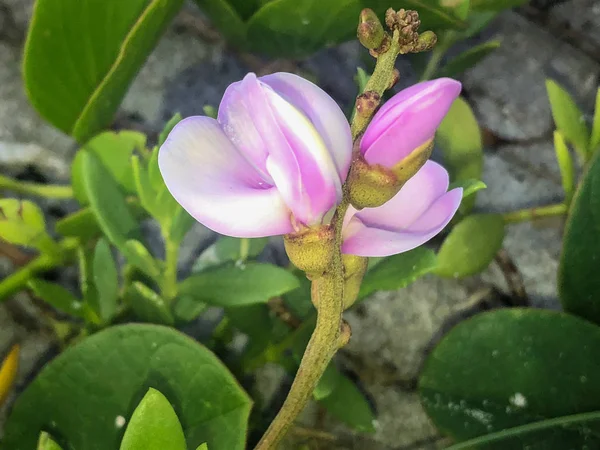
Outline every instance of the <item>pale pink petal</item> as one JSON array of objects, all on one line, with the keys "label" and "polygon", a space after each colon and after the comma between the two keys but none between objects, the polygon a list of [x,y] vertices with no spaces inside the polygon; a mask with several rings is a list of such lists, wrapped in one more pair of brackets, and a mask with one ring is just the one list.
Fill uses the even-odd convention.
[{"label": "pale pink petal", "polygon": [[159,151],[159,167],[167,187],[176,200],[197,220],[209,228],[222,234],[237,237],[259,237],[284,234],[292,231],[289,213],[277,189],[264,179],[247,160],[243,158],[214,119],[196,116],[185,119],[176,125]]},{"label": "pale pink petal", "polygon": [[429,160],[402,188],[390,201],[377,208],[366,208],[356,213],[362,222],[370,226],[394,230],[399,230],[407,228],[424,213],[436,199],[446,193],[449,183],[449,177],[447,171],[437,163]]},{"label": "pale pink petal", "polygon": [[342,247],[342,253],[368,257],[383,257],[408,251],[421,245],[428,241],[440,232],[450,221],[458,209],[462,196],[462,188],[457,188],[445,194],[433,203],[428,210],[410,226],[403,230],[392,230],[367,226],[356,216],[350,220],[344,231],[344,239]]},{"label": "pale pink petal", "polygon": [[301,77],[290,73],[276,73],[259,78],[261,81],[272,87],[275,91],[301,111],[308,117],[322,138],[331,153],[342,182],[345,181],[351,160],[352,140],[349,123],[340,107],[328,94],[316,85]]},{"label": "pale pink petal", "polygon": [[380,164],[386,167],[391,167],[410,154],[413,150],[434,137],[437,128],[453,103],[460,93],[461,85],[458,81],[447,78],[438,79],[419,83],[401,91],[381,107],[368,127],[361,141],[360,147],[366,161],[370,164]]}]

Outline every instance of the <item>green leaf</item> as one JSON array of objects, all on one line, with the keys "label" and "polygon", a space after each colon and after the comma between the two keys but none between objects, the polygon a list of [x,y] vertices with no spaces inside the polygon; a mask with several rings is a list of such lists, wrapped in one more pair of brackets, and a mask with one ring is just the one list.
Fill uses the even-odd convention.
[{"label": "green leaf", "polygon": [[438,71],[437,77],[455,77],[461,74],[466,70],[474,66],[496,49],[500,47],[501,43],[499,40],[492,40],[485,43],[475,46],[452,59]]},{"label": "green leaf", "polygon": [[568,205],[572,199],[575,187],[575,182],[574,167],[572,158],[566,143],[560,131],[554,131],[554,145],[558,164],[561,175],[561,179],[563,190],[565,194],[565,201]]},{"label": "green leaf", "polygon": [[391,256],[384,259],[366,273],[362,283],[358,298],[362,300],[377,290],[388,291],[404,288],[422,276],[433,271],[436,266],[436,256],[433,251],[423,246],[421,246],[407,252]]},{"label": "green leaf", "polygon": [[449,185],[448,191],[457,188],[463,188],[463,194],[462,196],[463,200],[478,191],[487,188],[486,184],[480,180],[470,179],[465,180],[459,180],[454,182]]},{"label": "green leaf", "polygon": [[21,201],[16,199],[8,198],[0,199],[0,235],[2,239],[12,244],[35,248],[47,253],[59,253],[58,246],[46,232],[44,216],[40,208],[35,204],[26,200]]},{"label": "green leaf", "polygon": [[132,193],[136,192],[130,160],[134,151],[144,149],[147,138],[144,134],[132,131],[122,131],[120,132],[104,132],[94,137],[81,149],[76,153],[71,170],[71,179],[75,198],[83,205],[87,205],[89,201],[84,186],[82,169],[83,153],[89,152],[95,155],[114,180],[118,183],[123,192]]},{"label": "green leaf", "polygon": [[195,450],[209,450],[207,444],[205,443],[203,444],[202,444]]},{"label": "green leaf", "polygon": [[435,272],[438,276],[446,277],[461,278],[478,273],[487,267],[501,248],[504,236],[504,222],[500,214],[476,214],[467,217],[457,224],[443,242],[437,256],[438,263]]},{"label": "green leaf", "polygon": [[193,320],[198,317],[201,313],[205,311],[208,306],[205,304],[194,299],[194,297],[189,295],[182,295],[184,296],[177,297],[174,302],[173,313],[176,318],[181,321],[188,322]]},{"label": "green leaf", "polygon": [[37,446],[37,450],[62,450],[62,448],[51,438],[49,434],[45,432],[41,432]]},{"label": "green leaf", "polygon": [[567,91],[563,89],[560,85],[553,80],[547,78],[546,86],[554,120],[557,128],[568,142],[572,144],[581,157],[585,159],[588,150],[587,147],[589,139],[589,131],[583,118],[584,117],[581,111]]},{"label": "green leaf", "polygon": [[168,306],[163,298],[150,288],[142,283],[136,281],[127,288],[127,300],[133,309],[137,317],[142,320],[147,322],[161,324],[170,325],[174,325],[174,318]]},{"label": "green leaf", "polygon": [[334,390],[340,381],[340,378],[343,376],[335,366],[332,362],[327,367],[325,371],[319,381],[315,389],[312,394],[314,399],[318,401],[323,399],[330,395]]},{"label": "green leaf", "polygon": [[105,0],[100,2],[89,0],[37,0],[25,47],[23,71],[27,94],[32,104],[44,118],[82,143],[104,128],[110,123],[130,84],[171,20],[181,7],[183,0]]},{"label": "green leaf", "polygon": [[181,421],[188,448],[194,448],[206,442],[211,450],[244,450],[251,401],[224,365],[208,350],[197,342],[170,328],[156,325],[131,324],[108,328],[67,349],[43,368],[37,377],[18,398],[4,429],[3,445],[8,449],[34,449],[39,432],[45,429],[67,442],[70,448],[81,450],[104,450],[118,448],[123,431],[122,425],[128,422],[133,409],[150,387],[165,393]]},{"label": "green leaf", "polygon": [[246,257],[252,258],[257,256],[261,253],[268,242],[268,238],[245,239],[246,243],[241,239],[224,236],[220,236],[218,240],[204,251],[195,262],[192,271],[195,272],[200,272],[212,267],[215,267],[223,264],[229,262],[242,260],[242,251],[246,244]]},{"label": "green leaf", "polygon": [[90,206],[102,231],[115,246],[122,248],[128,239],[135,239],[139,237],[140,233],[137,222],[130,212],[126,202],[115,181],[94,155],[86,152],[82,157],[82,170],[84,186],[90,202]]},{"label": "green leaf", "polygon": [[127,240],[121,250],[128,262],[140,270],[147,275],[156,280],[160,275],[160,269],[156,261],[149,252],[147,248],[139,241],[135,240]]},{"label": "green leaf", "polygon": [[298,279],[291,273],[274,265],[249,262],[244,264],[228,265],[193,275],[188,278],[181,283],[179,292],[183,295],[189,295],[200,301],[208,304],[228,307],[232,306],[253,304],[266,302],[272,297],[278,296],[297,288],[299,284]]},{"label": "green leaf", "polygon": [[206,15],[210,18],[212,22],[226,38],[228,42],[234,46],[242,49],[246,47],[246,25],[240,16],[227,0],[194,0]]},{"label": "green leaf", "polygon": [[[419,390],[424,407],[437,427],[459,442],[476,437],[543,420],[600,410],[600,385],[594,381],[600,377],[600,362],[596,356],[600,340],[600,328],[588,322],[567,314],[547,310],[512,308],[483,313],[461,323],[447,334],[427,359],[419,383]],[[526,434],[508,435],[506,440],[469,448],[502,449],[523,448],[551,450],[563,450],[569,448],[600,447],[600,422],[595,423],[571,423],[567,426],[557,423],[553,427]]]},{"label": "green leaf", "polygon": [[176,413],[166,397],[156,389],[150,388],[134,411],[121,442],[120,450],[187,450],[187,447],[183,430]]},{"label": "green leaf", "polygon": [[113,317],[116,312],[119,290],[119,282],[117,270],[109,244],[105,239],[100,239],[95,248],[92,266],[93,280],[97,294],[96,298],[97,304],[92,306],[100,318],[107,322]]},{"label": "green leaf", "polygon": [[166,140],[169,134],[178,123],[183,119],[180,113],[176,112],[171,118],[165,125],[159,136],[158,143],[158,147],[162,146]]},{"label": "green leaf", "polygon": [[131,160],[136,190],[142,205],[153,217],[158,218],[157,197],[157,193],[151,182],[147,169],[143,167],[139,157],[135,155]]},{"label": "green leaf", "polygon": [[349,379],[338,372],[338,376],[332,391],[326,396],[318,401],[321,406],[325,407],[327,411],[339,420],[347,424],[357,431],[367,433],[374,433],[375,414],[365,397]]},{"label": "green leaf", "polygon": [[598,256],[600,252],[600,201],[600,152],[597,152],[592,161],[577,190],[572,202],[565,230],[558,274],[558,289],[564,310],[600,324],[600,280],[598,276]]},{"label": "green leaf", "polygon": [[363,92],[371,76],[364,69],[358,66],[356,76],[355,74],[354,79],[356,83],[358,88],[358,92],[361,93]]},{"label": "green leaf", "polygon": [[[461,98],[457,98],[442,122],[436,134],[436,142],[442,151],[445,167],[449,170],[451,181],[456,182],[472,179],[478,180],[482,178],[483,164],[483,143],[480,129],[472,110],[467,102]],[[468,199],[463,201],[459,210],[463,214],[467,214],[474,205],[476,196],[472,195]]]},{"label": "green leaf", "polygon": [[84,304],[63,287],[57,284],[47,282],[43,280],[34,278],[28,282],[28,286],[34,293],[37,296],[53,307],[60,311],[73,316],[82,318],[84,317],[83,310]]},{"label": "green leaf", "polygon": [[192,226],[196,223],[196,219],[195,219],[184,210],[184,209],[180,207],[175,214],[170,230],[170,234],[169,235],[172,242],[177,243],[181,243],[185,236]]},{"label": "green leaf", "polygon": [[600,148],[600,87],[597,92],[595,107],[595,112],[594,116],[593,127],[590,139],[589,150],[592,153],[596,151]]}]

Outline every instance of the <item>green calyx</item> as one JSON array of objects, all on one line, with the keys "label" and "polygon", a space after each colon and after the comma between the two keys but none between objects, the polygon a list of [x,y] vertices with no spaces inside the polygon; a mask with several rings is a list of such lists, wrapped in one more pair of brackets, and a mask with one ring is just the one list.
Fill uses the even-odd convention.
[{"label": "green calyx", "polygon": [[331,264],[335,243],[335,236],[334,231],[330,225],[323,225],[322,226],[307,228],[296,233],[289,234],[284,236],[284,243],[287,255],[292,263],[299,269],[306,272],[308,278],[312,279],[323,274]]},{"label": "green calyx", "polygon": [[362,281],[368,265],[368,258],[354,255],[342,254],[342,261],[344,268],[344,284],[343,297],[344,311],[354,304],[358,295]]}]

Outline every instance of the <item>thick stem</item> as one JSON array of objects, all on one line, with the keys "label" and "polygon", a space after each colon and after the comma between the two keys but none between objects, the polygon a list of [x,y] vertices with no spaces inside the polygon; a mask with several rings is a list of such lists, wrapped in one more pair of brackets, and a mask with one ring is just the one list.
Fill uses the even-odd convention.
[{"label": "thick stem", "polygon": [[77,239],[65,239],[59,243],[60,252],[56,254],[44,254],[40,255],[10,275],[0,282],[0,302],[7,300],[9,296],[17,292],[23,288],[29,279],[39,273],[50,269],[64,263],[70,257],[72,252],[78,245]]},{"label": "thick stem", "polygon": [[27,182],[23,182],[0,175],[0,189],[7,189],[22,194],[38,196],[49,198],[64,199],[68,199],[73,198],[73,191],[71,186],[65,185],[66,186],[58,185],[47,185]]},{"label": "thick stem", "polygon": [[510,212],[502,215],[505,223],[516,223],[533,220],[544,217],[559,216],[565,215],[568,211],[567,204],[562,203],[558,204],[529,208]]}]

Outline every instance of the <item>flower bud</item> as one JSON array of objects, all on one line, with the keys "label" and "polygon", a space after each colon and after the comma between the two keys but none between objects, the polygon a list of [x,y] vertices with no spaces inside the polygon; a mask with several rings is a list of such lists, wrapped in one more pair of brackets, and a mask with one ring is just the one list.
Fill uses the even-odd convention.
[{"label": "flower bud", "polygon": [[357,298],[359,293],[361,284],[368,265],[368,258],[349,254],[342,254],[342,261],[344,268],[344,288],[343,299],[344,311],[353,305]]},{"label": "flower bud", "polygon": [[284,243],[287,255],[292,263],[299,269],[305,272],[309,278],[320,276],[329,266],[331,262],[334,250],[334,243],[335,239],[334,230],[328,225],[322,225],[322,226],[307,228],[296,233],[288,234],[284,236]]},{"label": "flower bud", "polygon": [[382,25],[377,16],[371,9],[366,8],[361,11],[360,18],[360,22],[357,29],[357,36],[362,45],[368,49],[374,50],[379,48],[383,43],[385,36],[385,32]]}]

